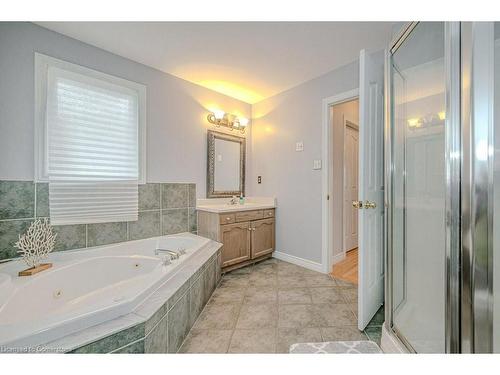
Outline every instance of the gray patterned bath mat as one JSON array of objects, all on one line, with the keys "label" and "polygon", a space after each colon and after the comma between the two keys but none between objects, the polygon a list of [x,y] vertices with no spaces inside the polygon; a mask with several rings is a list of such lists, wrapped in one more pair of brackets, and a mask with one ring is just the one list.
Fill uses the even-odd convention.
[{"label": "gray patterned bath mat", "polygon": [[378,345],[371,341],[337,341],[333,342],[303,343],[291,344],[289,352],[292,354],[380,354],[382,352]]}]

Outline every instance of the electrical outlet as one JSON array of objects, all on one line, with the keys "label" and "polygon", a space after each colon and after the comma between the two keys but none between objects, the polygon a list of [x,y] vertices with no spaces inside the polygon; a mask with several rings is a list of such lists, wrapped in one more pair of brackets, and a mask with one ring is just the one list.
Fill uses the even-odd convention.
[{"label": "electrical outlet", "polygon": [[300,142],[296,142],[296,152],[300,152],[304,150],[304,148],[303,141],[298,141]]},{"label": "electrical outlet", "polygon": [[261,184],[262,180],[262,177],[260,176],[258,176],[258,184]]},{"label": "electrical outlet", "polygon": [[313,169],[316,170],[320,170],[322,167],[322,163],[321,159],[315,159],[313,162]]}]

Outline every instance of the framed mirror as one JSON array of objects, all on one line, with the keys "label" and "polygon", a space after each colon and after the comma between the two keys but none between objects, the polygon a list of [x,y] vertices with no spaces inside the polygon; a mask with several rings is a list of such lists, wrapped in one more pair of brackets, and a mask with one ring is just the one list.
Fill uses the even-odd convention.
[{"label": "framed mirror", "polygon": [[245,193],[245,170],[246,140],[245,138],[209,130],[207,136],[208,141],[207,148],[207,198],[218,198],[223,197],[238,196]]}]

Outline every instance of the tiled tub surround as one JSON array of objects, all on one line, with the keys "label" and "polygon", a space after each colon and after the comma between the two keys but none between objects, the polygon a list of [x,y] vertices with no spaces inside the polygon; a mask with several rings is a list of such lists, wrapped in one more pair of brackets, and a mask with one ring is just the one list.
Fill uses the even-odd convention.
[{"label": "tiled tub surround", "polygon": [[[35,351],[52,352],[98,353],[120,352],[127,353],[158,353],[177,352],[189,330],[211,295],[220,278],[220,244],[191,234],[185,234],[166,238],[176,238],[189,237],[202,240],[205,245],[188,255],[166,278],[161,285],[148,294],[143,301],[130,312],[48,342],[39,342]],[[0,345],[0,352],[30,352],[35,350],[33,345]],[[144,240],[125,244],[140,243],[153,240]],[[85,251],[72,252],[79,255]],[[70,255],[72,253],[65,253],[60,256]]]},{"label": "tiled tub surround", "polygon": [[[139,186],[139,210],[138,221],[132,222],[122,222],[99,224],[54,226],[55,230],[58,234],[55,247],[56,251],[82,248],[140,239],[163,235],[197,231],[196,214],[196,185],[184,183],[149,183]],[[18,235],[26,230],[36,217],[49,217],[48,184],[29,181],[12,181],[0,180],[0,260],[17,257],[15,245]]]}]

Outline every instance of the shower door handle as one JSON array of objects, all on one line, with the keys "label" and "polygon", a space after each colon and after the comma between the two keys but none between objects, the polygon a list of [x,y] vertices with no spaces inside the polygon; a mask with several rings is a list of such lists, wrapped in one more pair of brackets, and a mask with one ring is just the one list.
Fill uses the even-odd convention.
[{"label": "shower door handle", "polygon": [[352,206],[357,209],[362,209],[363,207],[363,202],[361,201],[352,201]]}]

